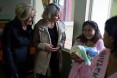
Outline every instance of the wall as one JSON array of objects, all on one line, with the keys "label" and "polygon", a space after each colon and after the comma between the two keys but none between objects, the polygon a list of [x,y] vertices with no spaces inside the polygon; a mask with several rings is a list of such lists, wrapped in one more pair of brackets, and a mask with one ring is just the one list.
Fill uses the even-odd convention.
[{"label": "wall", "polygon": [[[34,6],[36,9],[36,14],[35,23],[39,21],[42,17],[42,12],[43,14],[44,8],[42,2],[42,0],[34,0]],[[50,3],[52,3],[52,0],[50,0]]]},{"label": "wall", "polygon": [[1,7],[0,14],[0,19],[13,19],[15,15],[15,7],[18,3],[23,2],[27,2],[32,4],[33,5],[32,1],[34,0],[0,0],[0,9]]},{"label": "wall", "polygon": [[41,0],[35,0],[34,2],[34,6],[36,9],[36,14],[35,23],[42,18],[41,16],[44,10],[44,8],[42,4]]},{"label": "wall", "polygon": [[74,42],[79,35],[81,34],[81,29],[82,31],[81,27],[82,29],[82,25],[85,20],[86,8],[86,4],[87,0],[75,0],[75,8],[74,13],[75,11],[74,18],[74,22],[73,35],[73,42],[71,43],[75,43]]}]

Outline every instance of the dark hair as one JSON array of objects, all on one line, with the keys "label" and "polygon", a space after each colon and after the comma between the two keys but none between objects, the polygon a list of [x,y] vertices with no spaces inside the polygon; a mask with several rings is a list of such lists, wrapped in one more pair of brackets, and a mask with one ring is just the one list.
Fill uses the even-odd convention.
[{"label": "dark hair", "polygon": [[112,17],[105,22],[105,30],[109,35],[110,36],[112,37],[114,41],[113,44],[113,49],[116,49],[117,47],[117,16],[113,16],[115,17]]},{"label": "dark hair", "polygon": [[[83,23],[82,29],[83,31],[83,29],[86,25],[90,25],[93,29],[94,27],[95,33],[95,34],[93,38],[90,40],[95,43],[100,39],[102,39],[102,35],[101,37],[100,31],[98,27],[98,24],[94,21],[88,21],[90,20],[86,21]],[[83,43],[86,43],[88,39],[87,40],[83,33],[76,39],[80,39]]]}]

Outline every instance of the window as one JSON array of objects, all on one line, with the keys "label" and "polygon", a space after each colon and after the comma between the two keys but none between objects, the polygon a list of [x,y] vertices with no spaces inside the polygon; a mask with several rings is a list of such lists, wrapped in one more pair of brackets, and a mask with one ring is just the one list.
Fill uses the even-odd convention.
[{"label": "window", "polygon": [[72,40],[73,30],[73,26],[74,12],[74,1],[76,0],[58,0],[58,2],[54,1],[61,7],[62,12],[61,15],[61,20],[65,23],[66,33],[66,37],[65,48],[70,49],[72,45]]},{"label": "window", "polygon": [[92,10],[91,19],[92,20],[96,21],[98,25],[102,35],[103,37],[104,29],[105,22],[110,16],[111,6],[112,0],[93,0]]}]

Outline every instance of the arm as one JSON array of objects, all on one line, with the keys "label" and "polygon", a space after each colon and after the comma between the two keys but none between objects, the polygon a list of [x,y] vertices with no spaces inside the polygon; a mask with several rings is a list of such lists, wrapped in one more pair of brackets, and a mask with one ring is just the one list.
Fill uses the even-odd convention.
[{"label": "arm", "polygon": [[[84,60],[80,57],[78,56],[79,52],[78,54],[75,52],[71,52],[70,55],[72,60],[76,61],[74,62],[82,63]],[[78,44],[77,40],[76,40],[73,46],[78,46]],[[80,54],[82,57],[81,53]],[[71,47],[71,49],[72,49],[72,48]]]},{"label": "arm", "polygon": [[38,43],[40,42],[40,38],[39,31],[37,24],[34,26],[34,31],[33,40],[33,44],[37,49],[38,47]]},{"label": "arm", "polygon": [[66,36],[65,29],[65,24],[60,20],[61,21],[57,21],[56,25],[57,25],[59,40],[58,38],[58,44],[57,45],[61,47],[62,48],[63,48],[66,40]]},{"label": "arm", "polygon": [[[84,61],[80,58],[78,56],[76,53],[71,53],[70,56],[71,54],[71,59],[78,62],[82,62]],[[83,43],[80,39],[76,39],[76,40],[73,46],[80,45],[85,45],[85,43]]]},{"label": "arm", "polygon": [[12,74],[16,74],[17,70],[17,69],[14,63],[11,50],[11,34],[12,36],[11,31],[11,27],[10,26],[6,24],[6,25],[3,32],[3,53],[5,57],[6,61],[9,66],[12,73]]},{"label": "arm", "polygon": [[96,42],[95,46],[98,51],[99,52],[100,52],[104,49],[105,49],[104,43],[102,39],[100,39]]},{"label": "arm", "polygon": [[75,61],[75,62],[82,63],[84,60],[81,59],[78,55],[73,52],[73,53],[70,54],[71,59]]},{"label": "arm", "polygon": [[64,31],[62,34],[62,36],[60,41],[61,42],[57,45],[61,47],[59,48],[63,48],[66,40],[66,35]]},{"label": "arm", "polygon": [[60,46],[55,47],[57,48],[53,47],[53,46],[50,42],[50,38],[48,30],[44,20],[40,20],[35,26],[34,28],[34,32],[33,41],[34,45],[37,49],[38,50],[43,50],[47,52],[50,51],[48,52],[53,52],[57,51],[60,47]]},{"label": "arm", "polygon": [[[40,36],[40,32],[39,28],[40,24],[37,23],[34,28],[33,43],[33,45],[38,49],[46,50],[46,47],[47,43],[43,41],[44,42],[40,41],[46,39],[46,38],[41,39],[43,38]],[[41,35],[44,37],[46,35]]]}]

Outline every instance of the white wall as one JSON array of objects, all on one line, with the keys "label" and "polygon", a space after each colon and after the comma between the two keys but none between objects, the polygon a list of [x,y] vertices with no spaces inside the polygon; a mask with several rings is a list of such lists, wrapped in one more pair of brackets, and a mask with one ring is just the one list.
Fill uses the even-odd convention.
[{"label": "white wall", "polygon": [[41,17],[44,10],[44,8],[42,4],[41,0],[35,0],[34,5],[36,6],[34,6],[36,9],[36,14],[35,23],[41,19],[43,17]]},{"label": "white wall", "polygon": [[[36,14],[35,23],[41,19],[42,18],[42,14],[44,10],[43,3],[42,5],[42,0],[34,0],[34,6],[36,9]],[[50,3],[52,3],[52,0],[50,0]]]}]

